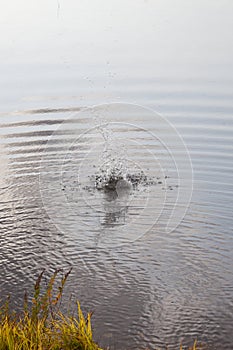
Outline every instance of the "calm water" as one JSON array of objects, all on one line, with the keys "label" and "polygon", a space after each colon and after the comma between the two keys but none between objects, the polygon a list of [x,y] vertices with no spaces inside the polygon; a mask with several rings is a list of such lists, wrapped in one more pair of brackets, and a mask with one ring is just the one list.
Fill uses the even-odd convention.
[{"label": "calm water", "polygon": [[[12,1],[2,4],[1,18],[0,97],[0,229],[0,291],[2,299],[11,292],[14,305],[19,306],[24,289],[30,289],[36,275],[45,267],[49,273],[56,268],[73,269],[67,285],[66,294],[80,300],[85,309],[94,311],[93,321],[95,336],[102,346],[120,350],[129,349],[162,348],[177,349],[180,340],[189,345],[196,337],[216,349],[220,346],[225,350],[233,349],[233,257],[232,215],[233,199],[233,68],[232,25],[233,5],[230,1],[196,1],[191,4],[180,0],[174,5],[172,1],[124,1],[83,2],[69,1],[33,2],[25,0],[17,4]],[[119,164],[131,174],[145,173],[151,184],[140,183],[138,187],[109,192],[99,191],[94,188],[93,177],[103,168],[107,169],[110,164]],[[186,150],[179,136],[187,146]]]}]

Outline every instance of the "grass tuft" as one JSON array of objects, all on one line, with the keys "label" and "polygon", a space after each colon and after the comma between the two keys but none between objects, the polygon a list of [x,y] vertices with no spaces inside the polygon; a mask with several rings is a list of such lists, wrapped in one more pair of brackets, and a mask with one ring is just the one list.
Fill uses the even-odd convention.
[{"label": "grass tuft", "polygon": [[60,280],[57,289],[54,284],[61,270],[56,270],[50,279],[44,292],[41,287],[45,271],[43,270],[38,277],[34,286],[34,295],[29,303],[27,294],[25,294],[23,311],[20,315],[9,311],[9,297],[6,301],[0,308],[0,350],[65,350],[69,349],[86,350],[102,350],[93,340],[91,324],[91,315],[89,312],[85,318],[78,302],[76,316],[65,316],[59,309],[63,291],[66,281],[71,271],[70,269]]}]

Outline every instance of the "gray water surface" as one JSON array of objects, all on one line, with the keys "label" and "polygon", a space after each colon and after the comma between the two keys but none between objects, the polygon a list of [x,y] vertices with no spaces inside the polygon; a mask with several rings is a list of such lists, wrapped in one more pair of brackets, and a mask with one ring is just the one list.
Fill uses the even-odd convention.
[{"label": "gray water surface", "polygon": [[[3,5],[0,24],[1,33],[0,82],[1,99],[0,110],[0,294],[2,299],[11,293],[14,306],[19,308],[25,288],[31,290],[33,281],[44,267],[49,274],[56,268],[73,269],[67,284],[66,295],[80,300],[85,310],[94,310],[93,321],[95,337],[103,347],[120,350],[129,349],[162,348],[177,349],[180,343],[191,344],[196,338],[215,349],[231,350],[233,346],[233,257],[232,218],[233,196],[233,75],[232,22],[233,6],[230,1],[196,1],[192,3],[165,1],[121,1],[85,2],[41,1],[37,3],[25,0],[17,4],[10,1]],[[110,148],[117,162],[122,162],[125,156],[130,173],[142,170],[157,184],[140,184],[139,188],[115,193],[95,190],[91,177],[101,168],[105,146],[104,132],[110,133]],[[174,231],[165,230],[179,191],[188,194],[190,175],[186,155],[191,156],[193,183],[192,199],[188,206],[184,198],[176,206],[177,216],[187,207],[186,215]],[[93,106],[103,105],[118,106],[110,110],[111,124],[102,119],[104,107],[98,115],[93,114]],[[172,152],[181,170],[180,177],[160,138],[173,142]],[[140,108],[156,112],[176,129],[173,134],[168,127],[163,128],[156,114],[136,113]],[[187,154],[179,148],[172,136],[181,135],[187,147]],[[123,113],[117,114],[120,105],[135,106],[135,113],[128,106]],[[144,125],[144,131],[137,129],[138,125]],[[156,136],[149,137],[145,130]]]}]

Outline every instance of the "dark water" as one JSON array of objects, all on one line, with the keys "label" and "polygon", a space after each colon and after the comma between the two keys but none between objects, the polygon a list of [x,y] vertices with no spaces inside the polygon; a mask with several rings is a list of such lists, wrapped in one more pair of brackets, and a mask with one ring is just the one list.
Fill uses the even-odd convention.
[{"label": "dark water", "polygon": [[[30,289],[36,275],[44,268],[49,272],[59,267],[66,269],[73,268],[66,290],[67,294],[79,299],[86,309],[94,311],[93,321],[95,335],[102,346],[108,346],[112,349],[152,349],[170,344],[170,349],[177,349],[180,341],[190,345],[195,337],[213,347],[232,350],[233,300],[232,216],[233,198],[233,76],[232,21],[233,5],[230,1],[188,3],[179,0],[175,8],[172,1],[103,2],[101,6],[96,1],[78,4],[74,1],[69,2],[33,3],[25,0],[19,4],[4,4],[5,10],[1,15],[1,36],[0,81],[1,96],[0,113],[0,264],[0,291],[2,299],[11,292],[15,306],[19,305],[24,289]],[[146,175],[149,183],[143,182],[135,188],[100,191],[94,188],[93,176],[108,168],[117,165],[125,173]]]}]

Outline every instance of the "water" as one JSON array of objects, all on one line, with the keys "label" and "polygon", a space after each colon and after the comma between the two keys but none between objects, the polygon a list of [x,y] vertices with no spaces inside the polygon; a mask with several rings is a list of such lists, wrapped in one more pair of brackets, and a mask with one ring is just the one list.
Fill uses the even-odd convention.
[{"label": "water", "polygon": [[[233,7],[231,1],[189,3],[179,0],[176,5],[169,1],[104,2],[101,6],[96,1],[83,3],[58,1],[33,3],[25,0],[17,4],[10,2],[2,4],[0,27],[1,31],[0,84],[1,89],[0,120],[0,228],[0,291],[2,299],[11,292],[14,305],[18,307],[25,288],[30,291],[35,277],[44,267],[50,272],[59,267],[66,269],[73,267],[65,293],[79,299],[86,310],[94,310],[93,320],[95,337],[102,346],[109,346],[113,349],[145,349],[164,348],[168,343],[171,349],[177,349],[180,340],[189,345],[196,337],[213,348],[232,349],[233,299],[232,253],[233,133],[232,15]],[[151,180],[150,184],[141,183],[135,188],[106,191],[95,189],[95,177],[101,169],[108,170],[109,164],[120,167],[124,175],[144,173]],[[179,135],[183,138],[188,150],[182,146]]]}]

